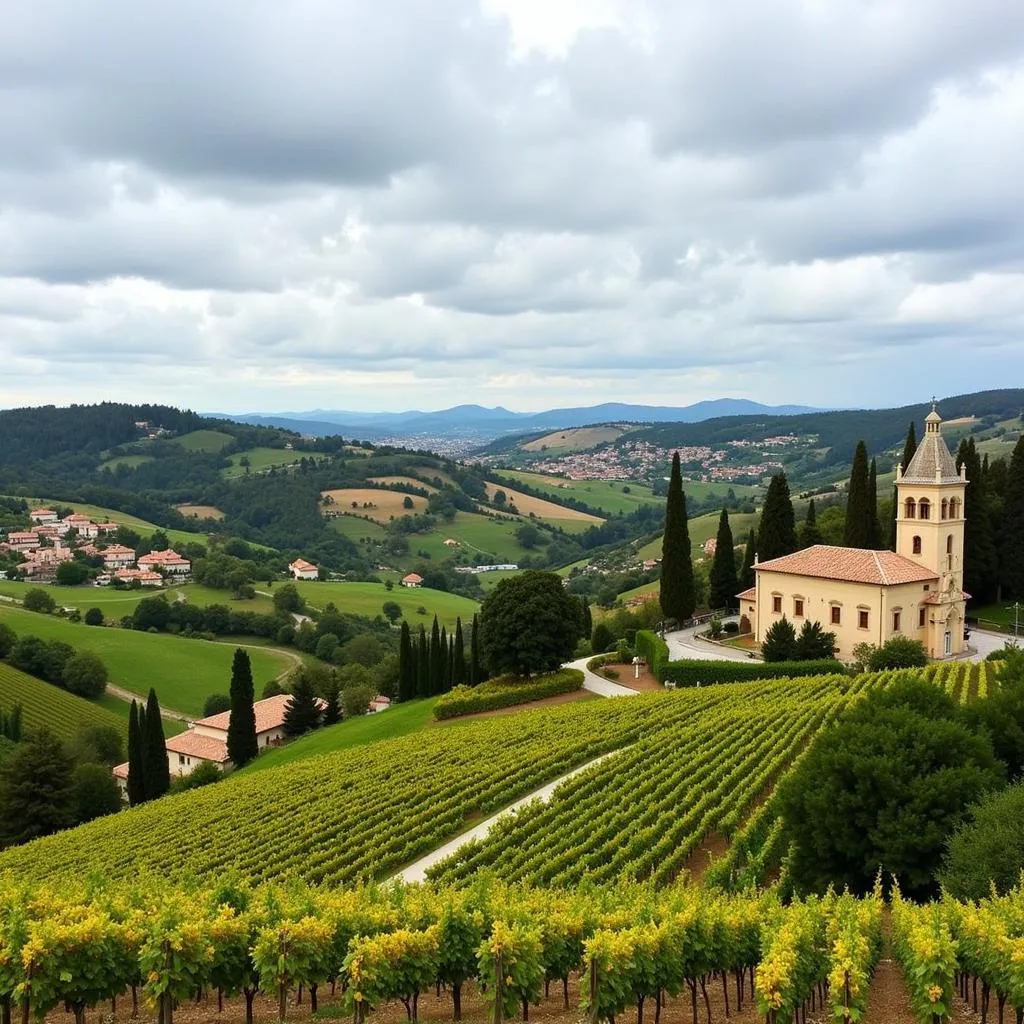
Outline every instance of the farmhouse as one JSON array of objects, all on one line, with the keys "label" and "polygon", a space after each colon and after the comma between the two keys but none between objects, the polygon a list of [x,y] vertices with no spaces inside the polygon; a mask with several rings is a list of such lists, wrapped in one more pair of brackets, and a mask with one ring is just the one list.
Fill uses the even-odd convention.
[{"label": "farmhouse", "polygon": [[161,571],[169,575],[182,576],[189,574],[191,569],[191,564],[189,560],[180,555],[171,548],[159,551],[154,551],[140,557],[137,563],[140,569],[148,571]]},{"label": "farmhouse", "polygon": [[159,573],[151,571],[132,568],[122,568],[115,571],[114,578],[123,583],[130,583],[137,580],[143,586],[162,586],[164,578]]},{"label": "farmhouse", "polygon": [[940,431],[941,418],[933,406],[920,447],[907,467],[897,466],[897,550],[892,552],[819,545],[756,565],[756,585],[739,595],[741,613],[747,617],[759,643],[773,624],[785,616],[798,628],[807,620],[820,622],[825,630],[836,633],[838,657],[851,660],[854,647],[864,642],[879,646],[896,635],[921,641],[930,658],[954,657],[964,649],[964,621],[967,596],[963,590],[965,473],[958,470]]},{"label": "farmhouse", "polygon": [[418,588],[422,586],[423,578],[419,575],[415,573],[408,573],[400,582],[400,586],[411,588]]},{"label": "farmhouse", "polygon": [[57,522],[59,517],[56,511],[48,508],[36,508],[29,511],[29,516],[32,521],[38,524],[53,524]]},{"label": "farmhouse", "polygon": [[319,570],[316,565],[300,558],[290,564],[288,568],[294,579],[299,580],[315,580],[319,579]]},{"label": "farmhouse", "polygon": [[115,544],[108,547],[102,552],[104,566],[109,569],[127,568],[135,565],[135,551],[123,545],[119,545]]}]

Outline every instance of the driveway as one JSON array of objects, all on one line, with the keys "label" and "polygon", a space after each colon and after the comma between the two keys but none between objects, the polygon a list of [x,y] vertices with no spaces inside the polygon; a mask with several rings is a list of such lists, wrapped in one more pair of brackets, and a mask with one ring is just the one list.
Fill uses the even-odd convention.
[{"label": "driveway", "polygon": [[[749,662],[756,659],[749,658],[746,652],[699,639],[696,634],[707,630],[707,624],[699,626],[665,633],[665,640],[668,645],[671,660],[716,660]],[[721,621],[738,621],[738,617],[730,617]]]},{"label": "driveway", "polygon": [[586,666],[592,657],[586,657],[566,664],[562,667],[577,669],[583,672],[584,676],[583,688],[602,697],[624,697],[636,695],[641,692],[606,679],[588,670]]},{"label": "driveway", "polygon": [[972,628],[968,646],[974,651],[969,656],[968,660],[975,662],[985,660],[986,656],[993,651],[1003,648],[1007,642],[1014,638],[1010,635]]}]

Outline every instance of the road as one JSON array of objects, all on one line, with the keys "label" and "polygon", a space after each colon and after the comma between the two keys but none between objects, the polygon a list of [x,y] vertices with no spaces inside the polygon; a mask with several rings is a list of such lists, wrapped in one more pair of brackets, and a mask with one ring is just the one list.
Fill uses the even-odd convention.
[{"label": "road", "polygon": [[1013,639],[1009,634],[1003,634],[972,628],[968,645],[974,651],[969,655],[968,660],[976,662],[985,660],[988,654],[1004,647],[1007,642]]},{"label": "road", "polygon": [[[699,626],[665,633],[665,640],[668,645],[671,660],[716,660],[748,662],[752,660],[746,652],[712,643],[698,638],[696,634],[707,630],[707,624]],[[721,621],[738,621],[737,617],[729,617]]]},{"label": "road", "polygon": [[583,671],[584,677],[583,688],[602,697],[620,697],[635,696],[639,691],[633,689],[599,676],[587,669],[587,663],[591,660],[590,656],[568,663],[562,667],[576,669]]}]

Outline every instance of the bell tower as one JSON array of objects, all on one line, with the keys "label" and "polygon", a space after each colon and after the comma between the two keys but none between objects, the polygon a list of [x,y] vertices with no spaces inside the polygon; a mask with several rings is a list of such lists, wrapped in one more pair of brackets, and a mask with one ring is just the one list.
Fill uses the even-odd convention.
[{"label": "bell tower", "polygon": [[897,466],[896,485],[898,506],[896,520],[896,552],[933,572],[940,578],[937,587],[930,588],[922,603],[926,610],[924,617],[928,635],[921,637],[932,658],[959,653],[963,648],[963,623],[966,600],[963,588],[964,538],[964,497],[968,481],[963,470],[959,471],[941,433],[941,418],[932,402],[932,410],[925,419],[925,435],[908,467]]}]

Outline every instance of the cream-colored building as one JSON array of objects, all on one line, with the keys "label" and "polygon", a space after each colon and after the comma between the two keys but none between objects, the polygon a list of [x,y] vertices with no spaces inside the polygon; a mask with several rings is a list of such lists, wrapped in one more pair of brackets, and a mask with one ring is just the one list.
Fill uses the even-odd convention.
[{"label": "cream-colored building", "polygon": [[898,634],[921,641],[930,658],[952,657],[963,651],[966,595],[963,590],[965,474],[959,472],[940,431],[941,418],[934,408],[925,421],[925,435],[908,467],[897,466],[897,540],[895,552],[818,545],[755,565],[756,585],[738,596],[741,614],[747,616],[759,643],[773,624],[785,616],[799,629],[805,621],[818,621],[826,631],[836,633],[836,652],[839,659],[851,660],[854,648],[861,643],[880,645]]}]

